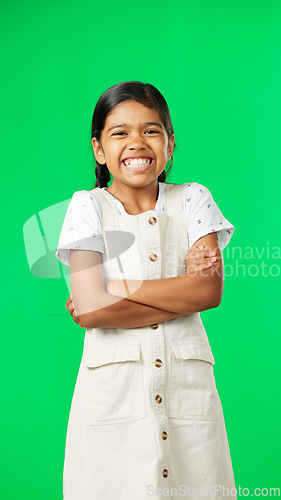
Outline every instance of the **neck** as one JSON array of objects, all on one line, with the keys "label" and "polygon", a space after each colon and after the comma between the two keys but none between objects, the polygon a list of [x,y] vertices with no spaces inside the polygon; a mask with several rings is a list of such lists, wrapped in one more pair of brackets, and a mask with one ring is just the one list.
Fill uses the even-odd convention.
[{"label": "neck", "polygon": [[159,185],[157,180],[147,185],[142,187],[136,186],[136,187],[118,183],[113,180],[113,181],[109,188],[107,188],[107,191],[122,203],[126,211],[139,213],[154,209],[158,198],[159,189]]}]

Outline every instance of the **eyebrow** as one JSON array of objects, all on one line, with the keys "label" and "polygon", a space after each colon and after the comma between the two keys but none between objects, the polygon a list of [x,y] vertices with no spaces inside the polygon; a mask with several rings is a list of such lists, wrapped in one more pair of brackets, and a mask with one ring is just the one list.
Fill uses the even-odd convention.
[{"label": "eyebrow", "polygon": [[[146,121],[145,126],[150,125],[154,125],[159,127],[163,129],[163,128],[162,124],[155,122],[147,122]],[[108,132],[113,129],[115,128],[119,128],[129,126],[125,123],[122,124],[110,127],[107,131]]]}]

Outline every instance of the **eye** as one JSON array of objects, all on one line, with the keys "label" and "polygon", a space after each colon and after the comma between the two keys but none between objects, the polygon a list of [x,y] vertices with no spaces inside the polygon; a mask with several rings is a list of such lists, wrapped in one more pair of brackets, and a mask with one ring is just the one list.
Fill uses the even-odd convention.
[{"label": "eye", "polygon": [[[144,133],[149,133],[147,132],[159,134],[159,131],[151,129],[148,130]],[[117,132],[112,134],[114,136],[115,136],[123,134],[126,134],[126,132]],[[151,135],[150,133],[149,135]]]}]

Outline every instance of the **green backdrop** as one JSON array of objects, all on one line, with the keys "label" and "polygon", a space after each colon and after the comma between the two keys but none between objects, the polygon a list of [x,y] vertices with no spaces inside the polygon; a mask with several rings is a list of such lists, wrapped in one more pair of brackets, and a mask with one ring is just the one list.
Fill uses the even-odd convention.
[{"label": "green backdrop", "polygon": [[156,1],[148,3],[81,1],[18,2],[1,3],[1,62],[2,215],[1,220],[3,272],[1,310],[1,387],[1,495],[3,499],[62,500],[62,476],[66,428],[71,401],[83,347],[84,332],[74,323],[65,307],[68,293],[65,281],[61,278],[43,279],[30,273],[23,233],[24,223],[41,211],[71,197],[74,191],[94,188],[94,165],[90,139],[91,119],[96,101],[104,90],[120,81],[139,80],[153,84],[163,93],[169,105],[176,136],[177,149],[168,182],[198,182],[207,186],[225,216],[237,228],[229,245],[224,251],[225,273],[224,297],[219,307],[201,314],[216,361],[214,372],[224,411],[226,426],[237,487],[248,488],[252,496],[254,488],[280,488],[280,323],[280,186],[281,76],[280,65],[281,33],[280,28],[281,2],[276,0],[256,1],[238,0],[226,1]]}]

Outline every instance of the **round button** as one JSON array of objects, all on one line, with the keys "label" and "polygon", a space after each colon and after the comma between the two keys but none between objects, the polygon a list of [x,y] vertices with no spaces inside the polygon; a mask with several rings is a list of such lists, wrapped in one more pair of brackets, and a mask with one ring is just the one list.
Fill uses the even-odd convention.
[{"label": "round button", "polygon": [[158,329],[159,325],[157,324],[152,324],[154,325],[150,325],[150,328],[154,330],[157,329]]},{"label": "round button", "polygon": [[166,440],[167,438],[167,432],[165,431],[163,431],[161,435],[163,440]]},{"label": "round button", "polygon": [[154,363],[156,367],[161,367],[162,365],[162,360],[158,359],[156,359]]},{"label": "round button", "polygon": [[159,405],[162,401],[162,397],[159,395],[158,394],[155,398],[156,401]]},{"label": "round button", "polygon": [[149,217],[148,222],[152,225],[154,225],[157,221],[158,220],[154,217]]},{"label": "round button", "polygon": [[168,477],[168,470],[167,469],[163,469],[162,474],[163,477],[166,478]]},{"label": "round button", "polygon": [[153,260],[153,262],[158,260],[158,256],[155,254],[151,254],[149,258],[152,262]]}]

